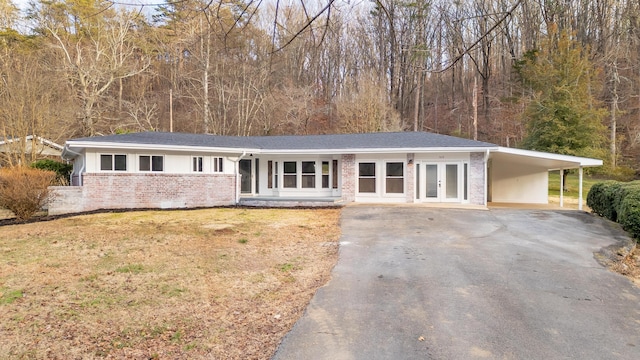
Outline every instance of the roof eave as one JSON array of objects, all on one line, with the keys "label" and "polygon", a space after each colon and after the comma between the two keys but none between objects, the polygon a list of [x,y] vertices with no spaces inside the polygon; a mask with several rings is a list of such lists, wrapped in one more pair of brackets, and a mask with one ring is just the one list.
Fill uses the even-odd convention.
[{"label": "roof eave", "polygon": [[71,148],[85,149],[89,148],[94,149],[116,149],[139,150],[153,151],[156,150],[164,150],[188,152],[210,152],[223,153],[240,154],[244,152],[259,152],[259,149],[224,147],[216,147],[192,145],[173,145],[155,144],[133,143],[99,142],[80,142],[68,141],[67,146]]},{"label": "roof eave", "polygon": [[325,155],[348,154],[369,154],[390,153],[394,154],[405,153],[422,153],[445,152],[485,152],[488,150],[493,150],[498,148],[496,147],[424,147],[422,148],[349,148],[327,149],[262,149],[259,153],[265,155],[297,155],[320,154]]}]

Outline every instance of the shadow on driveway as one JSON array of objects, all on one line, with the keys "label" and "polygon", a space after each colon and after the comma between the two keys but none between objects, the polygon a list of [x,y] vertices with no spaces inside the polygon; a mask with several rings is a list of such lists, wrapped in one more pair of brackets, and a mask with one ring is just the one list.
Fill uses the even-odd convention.
[{"label": "shadow on driveway", "polygon": [[348,207],[343,210],[340,255],[330,282],[316,293],[304,315],[284,339],[273,359],[471,359],[475,358],[526,359],[640,359],[640,290],[624,277],[607,270],[594,259],[594,253],[614,243],[629,240],[617,225],[585,212],[505,209],[481,210],[440,209],[407,206],[403,207]]}]

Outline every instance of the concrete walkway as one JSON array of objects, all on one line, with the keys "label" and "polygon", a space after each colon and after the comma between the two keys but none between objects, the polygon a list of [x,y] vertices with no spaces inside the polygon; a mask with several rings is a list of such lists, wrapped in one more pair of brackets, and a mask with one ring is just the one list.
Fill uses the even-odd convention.
[{"label": "concrete walkway", "polygon": [[640,290],[627,279],[604,268],[594,259],[594,252],[626,238],[616,225],[584,212],[506,209],[479,210],[439,209],[419,207],[348,207],[343,210],[340,256],[331,281],[317,292],[304,314],[284,340],[273,359],[354,359],[640,359]]}]

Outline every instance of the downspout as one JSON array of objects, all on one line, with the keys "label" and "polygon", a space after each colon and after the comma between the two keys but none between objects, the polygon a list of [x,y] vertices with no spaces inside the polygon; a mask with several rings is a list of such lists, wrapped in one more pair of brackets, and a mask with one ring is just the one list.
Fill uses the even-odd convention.
[{"label": "downspout", "polygon": [[[83,156],[82,154],[76,152],[71,150],[67,147],[65,146],[61,155],[62,159],[66,160],[70,160],[63,155],[66,153],[70,153],[82,159],[82,166],[79,171],[78,175],[79,181],[79,186],[82,186],[82,174],[86,167],[86,161]],[[70,175],[69,184],[73,184],[73,171]]]},{"label": "downspout", "polygon": [[485,207],[488,207],[488,178],[488,161],[490,153],[490,149],[487,149],[485,153],[484,160],[484,203]]},{"label": "downspout", "polygon": [[235,189],[235,205],[239,204],[241,188],[240,187],[239,166],[239,161],[243,159],[246,155],[247,154],[246,150],[243,150],[243,153],[235,160],[230,160],[236,163],[234,167],[235,171],[235,180],[236,184]]}]

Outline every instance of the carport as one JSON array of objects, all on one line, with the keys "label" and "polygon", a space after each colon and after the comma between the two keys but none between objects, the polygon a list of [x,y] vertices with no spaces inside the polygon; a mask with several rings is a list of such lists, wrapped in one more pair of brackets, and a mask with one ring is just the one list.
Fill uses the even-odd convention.
[{"label": "carport", "polygon": [[[548,204],[548,180],[550,171],[560,171],[561,189],[563,188],[563,172],[570,169],[578,169],[579,179],[579,209],[582,210],[583,170],[586,167],[602,166],[603,160],[527,150],[499,147],[499,148],[491,150],[488,163],[488,189],[488,201],[496,203],[515,203]],[[563,192],[560,190],[560,207],[563,207]]]}]

